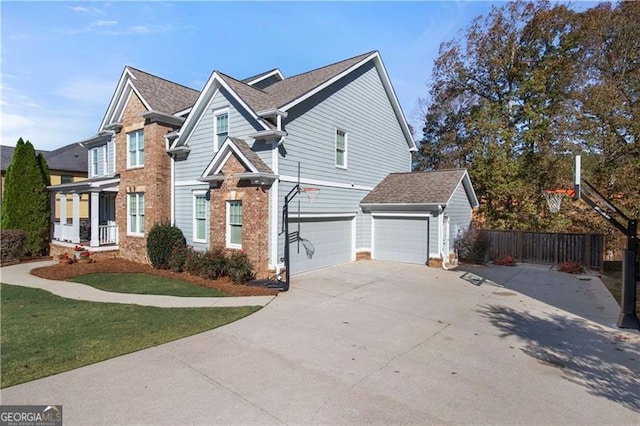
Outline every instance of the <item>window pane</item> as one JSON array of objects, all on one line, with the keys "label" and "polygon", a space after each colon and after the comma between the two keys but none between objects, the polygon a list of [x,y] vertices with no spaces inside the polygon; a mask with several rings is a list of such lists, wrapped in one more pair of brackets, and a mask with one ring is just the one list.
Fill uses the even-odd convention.
[{"label": "window pane", "polygon": [[230,243],[232,244],[236,244],[241,245],[242,243],[242,227],[238,225],[231,225],[230,230]]},{"label": "window pane", "polygon": [[205,225],[206,227],[206,221],[203,219],[197,219],[196,222],[196,237],[194,238],[201,240],[205,240],[206,232]]},{"label": "window pane", "polygon": [[344,152],[339,150],[336,153],[336,164],[341,166],[344,165]]}]

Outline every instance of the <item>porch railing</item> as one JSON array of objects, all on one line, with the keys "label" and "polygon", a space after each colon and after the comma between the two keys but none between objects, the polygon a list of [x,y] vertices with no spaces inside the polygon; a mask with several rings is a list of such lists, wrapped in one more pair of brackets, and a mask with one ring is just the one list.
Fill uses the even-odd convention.
[{"label": "porch railing", "polygon": [[112,244],[118,244],[118,224],[109,224],[107,225],[99,225],[99,245]]},{"label": "porch railing", "polygon": [[55,240],[73,242],[75,243],[80,241],[79,229],[75,228],[72,224],[67,224],[58,222],[54,222],[54,233],[53,237]]}]

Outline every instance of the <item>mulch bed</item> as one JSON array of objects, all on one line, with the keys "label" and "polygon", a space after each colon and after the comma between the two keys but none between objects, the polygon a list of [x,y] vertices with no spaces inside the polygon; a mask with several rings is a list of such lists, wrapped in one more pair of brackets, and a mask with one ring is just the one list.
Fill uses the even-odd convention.
[{"label": "mulch bed", "polygon": [[250,287],[246,285],[239,285],[233,284],[226,276],[222,279],[213,281],[198,276],[194,276],[186,272],[178,273],[168,270],[155,269],[148,265],[134,262],[123,259],[108,259],[89,263],[76,263],[69,265],[55,265],[33,269],[30,273],[41,278],[63,281],[66,281],[77,276],[95,273],[140,273],[185,281],[193,283],[204,287],[211,288],[224,292],[233,296],[247,296],[278,295],[278,290],[259,287]]}]

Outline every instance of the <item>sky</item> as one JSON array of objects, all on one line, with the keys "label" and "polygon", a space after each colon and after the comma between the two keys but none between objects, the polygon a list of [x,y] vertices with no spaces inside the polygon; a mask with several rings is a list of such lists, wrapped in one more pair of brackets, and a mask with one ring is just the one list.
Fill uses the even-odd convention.
[{"label": "sky", "polygon": [[420,99],[427,97],[433,62],[437,56],[440,43],[455,38],[477,15],[486,15],[497,2],[469,1],[375,2],[210,2],[159,1],[155,2],[12,2],[0,1],[0,68],[2,145],[14,146],[19,137],[32,142],[37,149],[52,150],[70,143],[77,142],[96,134],[123,70],[128,65],[200,91],[213,71],[218,70],[239,79],[278,67],[287,77],[374,50],[379,51],[408,122],[417,130],[421,129]]}]

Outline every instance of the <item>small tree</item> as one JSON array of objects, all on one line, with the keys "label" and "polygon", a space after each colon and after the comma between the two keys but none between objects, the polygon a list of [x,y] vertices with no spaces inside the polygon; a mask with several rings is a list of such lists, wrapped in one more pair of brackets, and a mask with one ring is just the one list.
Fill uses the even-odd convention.
[{"label": "small tree", "polygon": [[21,137],[17,142],[13,157],[6,174],[0,223],[3,229],[16,229],[23,230],[26,234],[26,240],[24,246],[25,255],[41,255],[46,253],[49,236],[51,210],[50,199],[46,188],[49,178],[49,173],[46,161],[42,155],[37,158],[33,145],[28,141],[24,142]]},{"label": "small tree", "polygon": [[184,247],[186,243],[183,233],[179,228],[167,222],[155,223],[147,237],[147,255],[153,267],[157,269],[169,269],[170,265],[169,263],[171,256],[175,250]]}]

